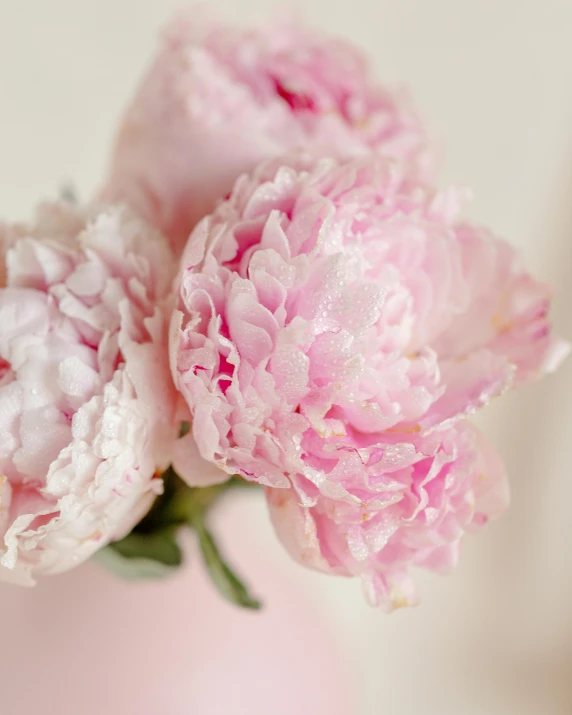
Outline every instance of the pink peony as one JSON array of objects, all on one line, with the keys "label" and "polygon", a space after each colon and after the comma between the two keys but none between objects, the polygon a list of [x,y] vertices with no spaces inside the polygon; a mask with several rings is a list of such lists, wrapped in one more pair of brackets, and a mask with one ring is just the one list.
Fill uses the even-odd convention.
[{"label": "pink peony", "polygon": [[[272,520],[277,533],[290,554],[303,565],[334,574],[361,577],[367,599],[374,605],[381,605],[387,610],[416,604],[418,600],[414,584],[409,573],[409,566],[423,567],[439,573],[448,573],[458,562],[461,538],[466,531],[475,531],[503,512],[508,504],[508,485],[502,461],[476,430],[464,420],[435,435],[436,443],[428,440],[413,444],[391,444],[380,435],[376,444],[365,449],[354,444],[353,455],[348,441],[340,440],[332,448],[344,453],[335,468],[339,474],[345,470],[344,484],[352,498],[340,499],[319,494],[307,507],[296,488],[266,490]],[[321,447],[325,466],[330,462],[330,454]]]},{"label": "pink peony", "polygon": [[208,19],[194,11],[176,17],[164,34],[161,48],[126,114],[119,132],[104,197],[111,200],[127,200],[169,236],[176,248],[182,248],[195,223],[214,208],[215,202],[229,192],[237,176],[252,169],[257,163],[300,146],[341,156],[357,155],[373,150],[408,163],[413,174],[426,176],[431,169],[425,133],[407,98],[375,83],[362,56],[354,48],[338,40],[326,38],[288,20],[260,30],[242,30]]},{"label": "pink peony", "polygon": [[81,563],[104,544],[125,534],[139,521],[163,485],[156,472],[167,466],[176,430],[174,389],[168,371],[166,311],[171,308],[170,295],[174,267],[171,253],[163,240],[139,220],[119,209],[109,208],[97,213],[58,204],[42,206],[34,226],[0,226],[1,262],[0,311],[0,579],[30,585],[37,575],[61,572]]},{"label": "pink peony", "polygon": [[407,567],[414,564],[440,570],[454,563],[461,534],[500,512],[507,501],[503,465],[461,419],[510,387],[554,369],[568,348],[549,334],[549,289],[535,282],[523,269],[510,246],[485,230],[456,220],[462,193],[454,190],[436,194],[410,184],[399,167],[379,158],[317,159],[298,154],[283,160],[273,160],[238,180],[229,199],[195,228],[182,257],[179,300],[171,335],[171,362],[177,385],[194,415],[192,430],[201,455],[225,471],[265,485],[279,535],[296,557],[308,565],[342,574],[362,576],[370,599],[390,607],[414,600]]}]

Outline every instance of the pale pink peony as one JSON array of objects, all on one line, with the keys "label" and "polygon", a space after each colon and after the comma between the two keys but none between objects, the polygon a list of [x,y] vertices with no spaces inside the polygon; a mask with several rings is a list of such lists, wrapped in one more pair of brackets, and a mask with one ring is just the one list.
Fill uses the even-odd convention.
[{"label": "pale pink peony", "polygon": [[[345,452],[335,469],[340,477],[344,470],[344,485],[352,497],[340,499],[318,494],[309,506],[304,506],[305,494],[301,498],[296,488],[266,490],[272,520],[280,539],[295,560],[314,569],[345,576],[360,576],[368,602],[388,610],[417,604],[418,598],[409,570],[410,566],[422,567],[438,573],[449,573],[457,563],[462,535],[468,531],[475,531],[503,512],[508,504],[508,484],[502,460],[467,421],[461,421],[448,429],[435,433],[436,443],[430,439],[414,444],[391,444],[380,436],[376,444],[366,448],[354,446],[354,454],[347,440],[339,440],[333,448]],[[322,457],[326,466],[331,455],[322,448]]]},{"label": "pale pink peony", "polygon": [[554,369],[568,348],[551,336],[547,314],[551,293],[523,270],[511,247],[485,230],[456,220],[462,193],[452,190],[437,195],[421,187],[412,188],[399,167],[377,157],[340,161],[297,155],[267,163],[238,180],[229,199],[195,228],[182,258],[179,299],[171,333],[171,360],[175,379],[194,416],[192,430],[201,456],[227,472],[266,485],[278,533],[299,560],[317,568],[362,576],[370,599],[390,607],[414,600],[406,569],[411,563],[441,570],[454,562],[461,534],[500,512],[507,501],[503,465],[461,419],[513,385],[528,381]]},{"label": "pale pink peony", "polygon": [[406,96],[375,83],[364,59],[354,48],[341,41],[330,39],[289,20],[256,30],[239,30],[192,10],[174,18],[163,35],[161,48],[125,115],[116,142],[109,178],[103,194],[106,199],[127,200],[166,234],[180,250],[197,221],[213,209],[216,201],[229,193],[236,178],[262,161],[300,146],[338,156],[351,156],[373,150],[408,163],[412,174],[427,176],[432,166],[425,131]]},{"label": "pale pink peony", "polygon": [[123,536],[140,520],[163,485],[156,472],[169,464],[171,447],[177,435],[176,397],[168,369],[167,336],[174,262],[166,242],[150,228],[124,210],[110,207],[100,211],[80,210],[65,204],[43,205],[33,226],[0,226],[1,262],[5,265],[0,290],[0,579],[30,585],[38,575],[62,572],[83,561],[109,541]]}]

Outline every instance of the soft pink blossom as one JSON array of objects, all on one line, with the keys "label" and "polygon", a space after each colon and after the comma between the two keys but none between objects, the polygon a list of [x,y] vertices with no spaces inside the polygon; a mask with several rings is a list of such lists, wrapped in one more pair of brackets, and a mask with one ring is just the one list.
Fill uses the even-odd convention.
[{"label": "soft pink blossom", "polygon": [[390,606],[414,599],[406,570],[409,563],[440,569],[453,564],[461,534],[501,511],[506,493],[503,468],[461,420],[505,390],[554,369],[568,348],[552,336],[547,315],[551,291],[528,276],[510,246],[487,231],[457,219],[463,192],[451,190],[439,194],[411,184],[397,165],[375,157],[339,161],[298,154],[261,165],[252,175],[240,177],[229,199],[195,228],[182,257],[178,311],[174,314],[171,336],[171,360],[176,382],[194,417],[192,431],[202,457],[223,470],[267,486],[279,535],[302,562],[337,573],[362,575],[371,600]]},{"label": "soft pink blossom", "polygon": [[[379,440],[374,448],[350,455],[348,443],[337,448],[345,450],[345,485],[351,498],[339,499],[319,494],[309,506],[304,506],[296,489],[266,489],[273,525],[290,554],[303,565],[329,573],[361,577],[365,593],[370,603],[383,606],[387,610],[417,604],[418,597],[409,569],[413,566],[426,568],[438,573],[448,573],[457,565],[462,535],[466,532],[478,530],[491,519],[502,514],[508,504],[508,484],[502,461],[476,430],[464,420],[439,434],[439,442],[421,441],[416,445],[389,444]],[[368,481],[365,485],[360,475],[364,467],[358,462],[368,458]],[[402,451],[410,448],[409,459],[401,459]]]},{"label": "soft pink blossom", "polygon": [[163,34],[160,50],[127,110],[118,135],[104,197],[113,200],[127,200],[171,238],[175,246],[181,249],[195,223],[214,208],[215,202],[229,193],[236,178],[259,162],[300,146],[340,156],[358,155],[372,150],[407,163],[412,174],[425,176],[432,170],[425,132],[407,97],[375,82],[363,57],[351,45],[326,37],[288,19],[256,30],[242,30],[208,18],[194,9],[175,18]]},{"label": "soft pink blossom", "polygon": [[174,262],[166,242],[140,220],[121,209],[81,210],[62,203],[42,206],[33,225],[0,226],[1,260],[6,269],[0,284],[0,579],[24,584],[33,583],[37,575],[61,572],[82,562],[103,545],[124,535],[140,520],[163,485],[157,471],[167,467],[178,428],[176,417],[177,402],[168,368],[167,335]]}]

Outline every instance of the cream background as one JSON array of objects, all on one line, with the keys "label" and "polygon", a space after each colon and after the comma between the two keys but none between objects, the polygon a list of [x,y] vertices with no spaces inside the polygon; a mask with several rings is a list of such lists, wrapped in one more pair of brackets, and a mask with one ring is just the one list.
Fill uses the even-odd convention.
[{"label": "cream background", "polygon": [[[343,646],[356,702],[350,715],[570,715],[572,708],[572,529],[569,504],[572,499],[572,358],[558,375],[490,407],[484,425],[505,456],[512,480],[513,509],[483,535],[467,538],[460,569],[449,579],[421,575],[422,607],[388,617],[363,605],[358,585],[303,573],[282,559],[280,565],[323,612]],[[361,44],[372,56],[381,79],[406,82],[446,151],[441,178],[470,185],[476,196],[469,213],[522,248],[531,267],[557,287],[554,316],[561,332],[572,339],[572,120],[572,0],[361,0],[343,1],[309,0],[297,3],[311,21]],[[73,180],[81,196],[88,197],[102,175],[114,124],[153,48],[155,31],[178,3],[165,0],[0,0],[0,217],[25,218],[38,198],[53,194],[64,180]],[[275,0],[219,0],[211,3],[230,17],[251,19],[272,12]],[[253,502],[246,511],[253,533],[270,534],[261,505]],[[264,554],[278,553],[271,539],[264,539]]]}]

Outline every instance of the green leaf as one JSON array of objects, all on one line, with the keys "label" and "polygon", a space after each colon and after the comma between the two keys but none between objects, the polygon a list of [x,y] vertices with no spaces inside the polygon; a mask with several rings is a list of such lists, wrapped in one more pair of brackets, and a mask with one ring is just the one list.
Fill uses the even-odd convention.
[{"label": "green leaf", "polygon": [[249,593],[246,587],[224,560],[214,539],[204,522],[201,513],[195,513],[190,522],[197,534],[203,559],[211,579],[220,594],[230,602],[243,608],[260,609],[262,604]]},{"label": "green leaf", "polygon": [[[253,609],[260,608],[260,603],[250,595],[247,589],[224,560],[212,536],[205,525],[205,516],[224,493],[234,488],[251,488],[251,484],[238,477],[229,478],[227,482],[203,488],[191,488],[181,480],[171,466],[162,474],[164,491],[154,502],[147,514],[131,533],[121,540],[108,545],[95,555],[96,560],[115,574],[128,579],[159,578],[168,575],[182,564],[183,555],[176,539],[177,532],[183,527],[190,526],[197,532],[202,555],[211,579],[221,594],[234,604]],[[190,426],[184,422],[180,424],[182,433]]]},{"label": "green leaf", "polygon": [[229,481],[225,483],[228,489],[233,489],[235,488],[242,489],[261,490],[259,483],[248,481],[237,475],[233,475]]},{"label": "green leaf", "polygon": [[160,531],[147,533],[132,532],[121,540],[110,544],[96,554],[96,559],[109,570],[126,579],[160,578],[170,574],[181,565],[183,558],[182,552],[176,540],[174,529],[164,529]]},{"label": "green leaf", "polygon": [[179,438],[183,438],[185,436],[190,432],[191,426],[189,422],[187,421],[183,421],[180,423],[180,427]]}]

